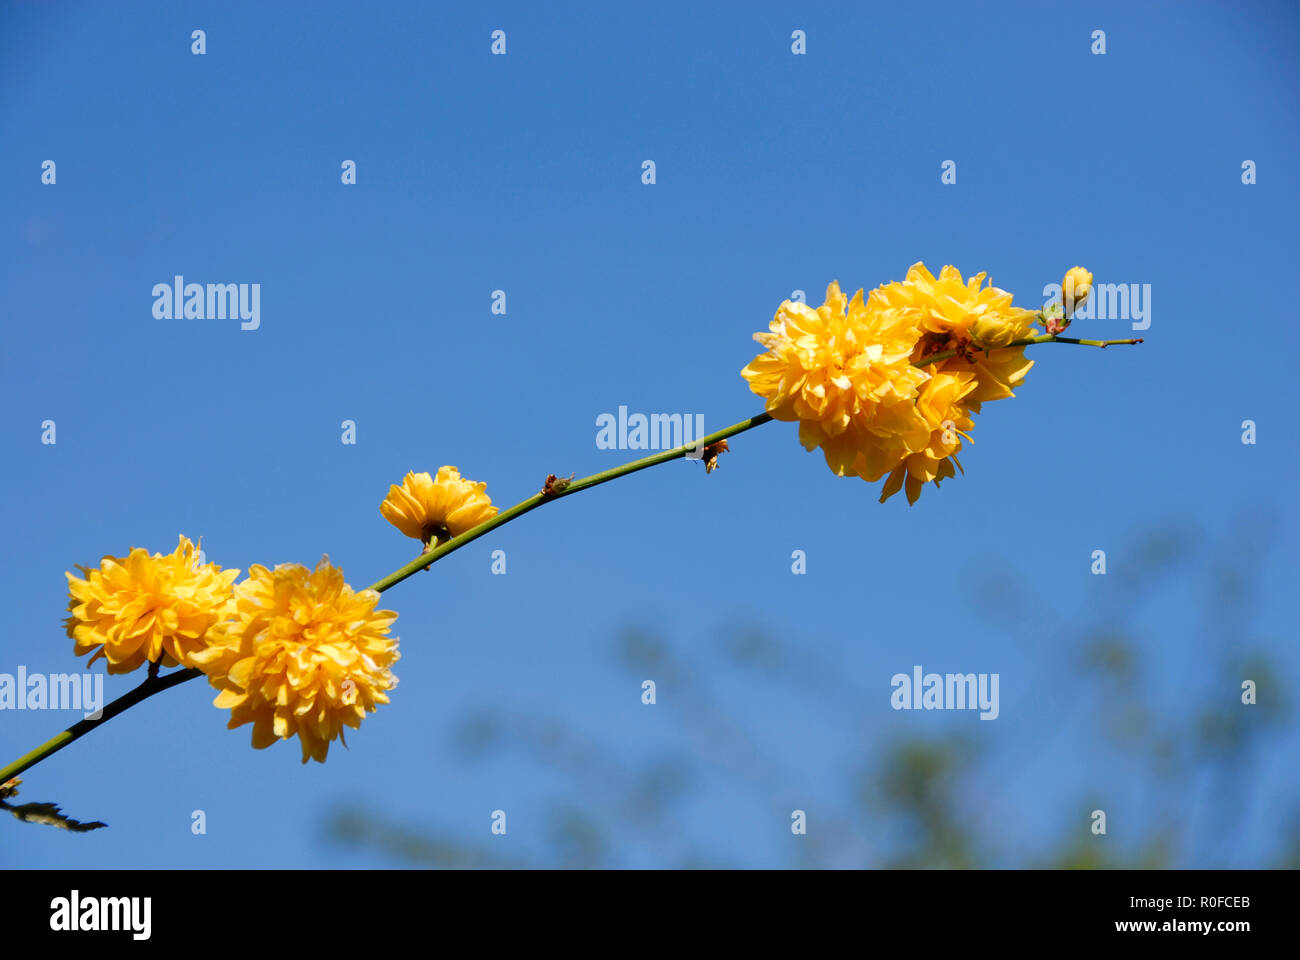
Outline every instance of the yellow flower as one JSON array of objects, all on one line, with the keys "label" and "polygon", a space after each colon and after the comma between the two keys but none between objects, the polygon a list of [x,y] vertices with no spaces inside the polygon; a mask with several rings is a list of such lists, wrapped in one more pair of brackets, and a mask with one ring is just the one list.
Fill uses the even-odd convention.
[{"label": "yellow flower", "polygon": [[434,479],[428,472],[408,472],[401,486],[391,484],[388,496],[381,504],[381,514],[405,535],[417,539],[427,547],[454,537],[495,516],[499,512],[485,492],[487,484],[462,478],[455,466],[442,466]]},{"label": "yellow flower", "polygon": [[1003,316],[981,316],[970,325],[970,333],[976,345],[988,349],[1005,347],[1016,339],[1021,326],[1018,321]]},{"label": "yellow flower", "polygon": [[978,273],[965,280],[954,266],[944,266],[936,279],[921,262],[911,266],[904,281],[885,284],[872,294],[883,309],[907,315],[923,332],[912,359],[919,362],[931,355],[953,351],[954,355],[924,366],[931,375],[918,398],[917,409],[929,427],[928,442],[907,454],[891,472],[882,489],[881,503],[905,487],[909,503],[915,503],[925,483],[939,484],[962,468],[956,456],[973,428],[971,414],[980,412],[982,402],[1010,397],[1032,366],[1022,347],[1006,348],[1007,343],[1033,336],[1036,311],[1013,307],[1013,295],[986,283],[986,274]]},{"label": "yellow flower", "polygon": [[150,555],[144,548],[132,548],[126,558],[104,557],[97,570],[78,565],[85,579],[67,573],[70,615],[65,621],[68,637],[75,639],[74,650],[78,656],[94,651],[90,664],[103,657],[111,674],[131,672],[146,662],[160,661],[165,666],[195,666],[194,657],[207,646],[211,629],[228,614],[232,598],[232,585],[240,570],[198,563],[196,546],[183,535],[173,553]]},{"label": "yellow flower", "polygon": [[912,310],[923,331],[955,339],[969,336],[971,324],[982,317],[1016,321],[1029,327],[1036,312],[1012,306],[1013,295],[991,285],[984,286],[987,273],[974,274],[967,282],[955,266],[944,266],[938,278],[934,277],[921,261],[910,267],[904,281],[885,284],[873,292],[885,307]]},{"label": "yellow flower", "polygon": [[969,433],[973,428],[968,398],[976,386],[976,376],[972,371],[944,372],[936,374],[925,384],[916,405],[930,429],[929,441],[923,449],[906,456],[901,464],[893,469],[883,487],[880,502],[884,502],[905,486],[909,504],[915,504],[925,483],[933,482],[937,488],[942,480],[955,475],[954,467],[962,469],[956,455],[962,446],[962,439],[971,440]]},{"label": "yellow flower", "polygon": [[234,616],[217,630],[212,647],[194,658],[220,692],[213,705],[231,709],[230,729],[252,722],[252,745],[258,749],[298,734],[304,764],[309,757],[323,763],[332,740],[343,735],[343,726],[357,728],[367,712],[389,701],[386,692],[398,683],[390,668],[399,657],[396,638],[388,636],[395,612],[375,609],[380,594],[371,590],[355,592],[344,581],[342,573],[324,557],[313,571],[300,564],[283,564],[272,570],[253,564],[247,579],[236,586]]},{"label": "yellow flower", "polygon": [[1013,396],[1013,387],[1020,385],[1033,363],[1024,358],[1024,347],[990,351],[973,349],[978,343],[978,334],[994,330],[1008,342],[1033,336],[1036,311],[1012,307],[1013,295],[991,285],[985,286],[986,273],[978,273],[965,280],[954,266],[944,266],[937,279],[919,262],[910,268],[904,281],[886,284],[871,293],[884,308],[903,312],[924,331],[912,359],[918,361],[936,353],[957,350],[958,354],[927,367],[933,374],[941,370],[974,372],[977,382],[965,401],[970,410],[978,413],[982,402]]},{"label": "yellow flower", "polygon": [[767,332],[755,334],[754,339],[767,348],[741,371],[753,392],[766,399],[766,411],[778,420],[800,422],[799,436],[806,450],[821,446],[829,467],[838,475],[857,475],[873,481],[894,467],[904,453],[922,446],[930,433],[914,407],[917,390],[929,376],[910,362],[920,332],[907,316],[868,308],[860,289],[850,303],[834,281],[828,287],[824,304],[817,309],[790,301],[782,302]]},{"label": "yellow flower", "polygon": [[797,420],[805,448],[820,446],[836,475],[856,475],[871,482],[887,475],[881,501],[904,489],[913,504],[926,483],[938,484],[962,469],[956,457],[973,427],[971,415],[980,411],[983,402],[1011,396],[1032,365],[1021,348],[1007,345],[1035,334],[1036,311],[1012,306],[1013,295],[986,283],[984,272],[965,280],[955,267],[945,265],[937,278],[920,262],[910,268],[905,279],[874,289],[864,302],[861,290],[848,304],[837,283],[830,284],[824,305],[816,309],[788,301],[782,304],[767,333],[754,335],[768,349],[742,371],[753,392],[767,399],[766,411],[778,420]]},{"label": "yellow flower", "polygon": [[1083,303],[1090,294],[1094,276],[1087,270],[1080,266],[1076,266],[1067,271],[1062,282],[1062,293],[1065,312],[1067,316],[1072,316],[1077,306]]}]

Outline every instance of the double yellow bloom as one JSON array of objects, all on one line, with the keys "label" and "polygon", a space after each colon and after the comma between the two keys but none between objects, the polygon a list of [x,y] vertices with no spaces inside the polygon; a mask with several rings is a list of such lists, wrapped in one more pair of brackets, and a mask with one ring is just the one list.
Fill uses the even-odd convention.
[{"label": "double yellow bloom", "polygon": [[[945,265],[937,279],[921,262],[910,268],[904,281],[883,285],[864,298],[861,290],[849,301],[834,281],[829,285],[824,303],[816,309],[790,301],[782,302],[767,332],[753,338],[768,349],[741,370],[754,393],[765,398],[767,412],[776,419],[799,422],[799,438],[807,450],[820,447],[832,472],[874,481],[886,476],[881,502],[905,488],[909,502],[914,503],[926,483],[938,484],[962,467],[956,457],[983,402],[1012,396],[1032,365],[1022,347],[1006,348],[1009,343],[1035,335],[1036,311],[1013,307],[1011,294],[985,283],[984,272],[964,281],[958,269]],[[953,355],[918,367],[929,356],[948,353]]]},{"label": "double yellow bloom", "polygon": [[304,757],[324,761],[329,743],[379,704],[389,702],[385,692],[397,683],[389,668],[398,659],[397,638],[387,635],[396,613],[374,609],[380,595],[373,591],[354,592],[325,557],[313,572],[292,563],[269,569],[255,564],[243,583],[233,584],[240,571],[198,562],[196,546],[183,536],[175,552],[164,556],[134,547],[125,558],[103,557],[98,569],[81,567],[84,579],[68,574],[70,601],[66,627],[77,655],[94,652],[90,662],[105,658],[110,673],[126,673],[147,663],[198,668],[221,693],[213,705],[232,709],[230,728],[253,722],[253,746],[260,748],[298,734]]},{"label": "double yellow bloom", "polygon": [[[83,577],[67,574],[70,597],[66,629],[77,655],[106,660],[109,673],[125,673],[149,664],[198,668],[220,692],[213,705],[231,711],[228,728],[252,723],[252,744],[260,750],[279,739],[299,738],[303,760],[325,761],[330,743],[389,699],[387,693],[398,683],[390,668],[399,658],[397,638],[389,635],[397,613],[376,609],[380,594],[373,590],[355,591],[326,557],[312,570],[299,564],[253,565],[244,581],[235,583],[240,571],[200,561],[196,545],[182,536],[176,550],[164,556],[133,547],[125,557],[104,556],[98,568],[80,567]],[[461,477],[455,467],[443,466],[436,474],[408,473],[401,486],[394,485],[380,508],[383,516],[408,535],[421,540],[426,548],[472,528],[497,513],[481,484]]]},{"label": "double yellow bloom", "polygon": [[223,570],[214,564],[199,564],[197,547],[183,536],[172,554],[150,554],[142,548],[131,549],[125,558],[104,557],[97,569],[78,566],[84,577],[67,573],[70,615],[65,621],[67,635],[75,640],[74,651],[77,656],[93,652],[90,663],[104,658],[109,674],[127,673],[155,660],[166,666],[194,666],[193,655],[205,647],[207,632],[224,617],[238,569]]},{"label": "double yellow bloom", "polygon": [[283,564],[272,570],[256,564],[235,591],[229,617],[211,632],[208,646],[192,658],[221,692],[213,705],[231,711],[228,729],[252,723],[252,744],[259,750],[278,740],[298,735],[304,764],[309,758],[324,762],[330,742],[342,736],[344,726],[357,728],[367,712],[389,701],[386,692],[398,683],[390,668],[399,657],[396,638],[387,635],[397,613],[375,609],[380,594],[370,590],[356,592],[344,582],[342,573],[324,557],[313,571],[299,564]]}]

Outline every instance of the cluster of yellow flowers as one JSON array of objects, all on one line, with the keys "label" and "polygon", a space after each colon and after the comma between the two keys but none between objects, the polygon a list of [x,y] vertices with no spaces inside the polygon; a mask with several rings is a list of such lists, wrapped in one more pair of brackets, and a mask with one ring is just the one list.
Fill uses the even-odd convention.
[{"label": "cluster of yellow flowers", "polygon": [[[82,577],[67,573],[70,597],[66,629],[77,654],[106,659],[109,673],[126,673],[144,665],[198,668],[220,692],[213,705],[231,711],[229,729],[252,723],[252,746],[261,749],[280,739],[299,737],[303,760],[325,761],[329,744],[389,699],[387,693],[398,681],[390,669],[399,658],[397,638],[389,635],[397,613],[376,609],[380,594],[374,590],[354,591],[325,556],[313,570],[299,564],[282,564],[273,569],[253,564],[245,580],[235,583],[240,571],[201,561],[197,546],[182,535],[175,551],[164,555],[133,547],[126,557],[105,556],[97,568],[79,567]],[[429,546],[468,529],[498,512],[480,485],[461,478],[455,467],[442,467],[434,480],[428,473],[408,474],[401,487],[394,485],[381,507],[381,514],[402,531]]]},{"label": "cluster of yellow flowers", "polygon": [[[964,280],[957,268],[945,265],[937,278],[920,262],[910,268],[904,281],[885,284],[865,297],[860,289],[850,301],[833,281],[820,308],[787,300],[780,305],[768,332],[753,335],[767,350],[741,370],[752,391],[766,400],[766,410],[774,419],[799,422],[799,438],[806,449],[821,448],[829,467],[839,476],[854,475],[872,483],[884,477],[881,502],[904,488],[910,504],[917,500],[925,483],[938,484],[962,467],[956,456],[973,428],[972,418],[985,402],[1012,396],[1033,364],[1014,343],[1035,335],[1039,311],[1013,307],[1011,294],[985,283],[984,272]],[[1066,275],[1070,311],[1089,294],[1092,276],[1078,266]]]},{"label": "cluster of yellow flowers", "polygon": [[[818,309],[788,300],[780,305],[769,331],[754,336],[767,349],[741,371],[774,419],[799,422],[799,438],[807,450],[819,446],[833,472],[873,481],[884,479],[882,502],[903,488],[914,503],[925,485],[954,476],[958,455],[984,402],[1011,397],[1031,367],[1022,346],[1040,320],[1052,335],[1064,329],[1075,306],[1088,296],[1093,276],[1079,266],[1068,272],[1062,285],[1064,311],[1040,312],[1013,307],[1011,294],[985,283],[985,273],[964,280],[956,268],[945,265],[937,278],[918,262],[903,280],[848,299],[834,281]],[[252,566],[243,582],[235,583],[240,571],[203,562],[196,545],[183,536],[172,554],[152,554],[139,547],[68,576],[70,599],[66,627],[77,654],[105,660],[110,674],[178,665],[201,671],[220,692],[213,705],[231,711],[228,728],[252,723],[252,742],[257,749],[297,735],[304,759],[325,760],[330,743],[387,700],[396,682],[397,638],[389,635],[396,613],[377,609],[378,589],[353,590],[325,556],[313,570],[301,565]],[[435,475],[410,472],[380,503],[381,515],[427,552],[498,515],[482,484],[461,477],[456,466],[442,466]]]}]

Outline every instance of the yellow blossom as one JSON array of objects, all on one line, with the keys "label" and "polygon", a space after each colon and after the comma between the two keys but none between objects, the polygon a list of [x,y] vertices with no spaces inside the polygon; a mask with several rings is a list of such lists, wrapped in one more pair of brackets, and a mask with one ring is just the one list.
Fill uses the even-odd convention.
[{"label": "yellow blossom", "polygon": [[931,375],[917,399],[917,410],[929,427],[928,442],[908,453],[892,470],[882,490],[882,502],[904,488],[910,504],[916,501],[925,483],[938,484],[962,468],[956,456],[973,428],[971,414],[980,412],[981,403],[1012,396],[1033,364],[1024,357],[1024,347],[1007,348],[1006,344],[1033,336],[1036,311],[1014,307],[1012,294],[985,283],[986,274],[978,273],[965,280],[955,266],[944,266],[937,278],[920,262],[910,268],[904,281],[886,284],[871,293],[883,310],[904,314],[923,331],[912,359],[922,363],[926,357],[951,351],[953,355],[923,366]]},{"label": "yellow blossom", "polygon": [[957,355],[928,366],[932,373],[942,370],[974,372],[976,381],[965,402],[971,411],[978,412],[982,402],[1013,396],[1013,388],[1020,384],[1034,362],[1024,359],[1024,347],[992,350],[974,349],[977,345],[976,324],[982,333],[994,329],[1008,342],[1033,336],[1036,311],[1012,306],[1013,295],[990,284],[985,286],[986,273],[978,273],[965,280],[954,266],[944,266],[937,279],[919,261],[910,268],[904,281],[886,284],[871,293],[885,309],[904,312],[923,332],[912,359],[919,361],[936,353],[957,350]]},{"label": "yellow blossom", "polygon": [[928,375],[910,362],[919,332],[908,316],[869,309],[860,289],[850,303],[834,281],[828,287],[824,304],[816,309],[788,300],[781,304],[766,333],[754,334],[754,339],[768,349],[741,370],[753,392],[766,399],[766,411],[777,420],[800,422],[799,437],[806,450],[821,447],[829,467],[838,475],[857,475],[873,481],[894,467],[905,452],[922,447],[930,432],[915,410],[915,394]]},{"label": "yellow blossom", "polygon": [[132,548],[125,558],[105,556],[96,570],[78,565],[85,579],[67,573],[70,615],[65,621],[68,637],[75,639],[74,650],[78,656],[95,651],[90,663],[105,658],[109,674],[127,673],[148,662],[160,661],[164,666],[195,666],[194,657],[207,646],[211,629],[227,615],[232,599],[232,584],[240,571],[198,561],[197,547],[183,535],[172,554],[150,554],[143,548]]},{"label": "yellow blossom", "polygon": [[1005,347],[1016,340],[1022,326],[1018,321],[1003,316],[980,316],[970,326],[971,336],[977,346],[988,349]]},{"label": "yellow blossom", "polygon": [[956,457],[984,402],[1012,396],[1032,365],[1021,346],[1008,345],[1034,336],[1037,311],[1014,307],[1012,294],[988,284],[984,272],[965,279],[954,266],[944,266],[937,278],[921,263],[915,263],[902,281],[881,285],[864,300],[861,291],[849,303],[836,283],[830,284],[824,304],[816,309],[786,300],[778,310],[768,333],[754,335],[768,350],[741,370],[752,391],[766,399],[766,411],[775,419],[800,422],[800,439],[808,450],[819,445],[836,475],[856,475],[871,482],[887,475],[881,501],[904,489],[913,503],[926,483],[938,484],[962,468]]},{"label": "yellow blossom", "polygon": [[381,504],[381,514],[405,535],[419,540],[427,547],[459,535],[496,515],[498,511],[485,492],[487,484],[462,478],[455,466],[439,467],[436,478],[425,472],[420,473],[408,472],[401,485],[391,485],[388,496]]},{"label": "yellow blossom", "polygon": [[1077,306],[1083,303],[1090,294],[1093,282],[1093,274],[1081,266],[1076,266],[1067,271],[1062,282],[1062,293],[1065,312],[1067,316],[1072,316]]},{"label": "yellow blossom", "polygon": [[941,372],[931,377],[924,386],[916,405],[930,429],[929,441],[924,448],[905,457],[902,463],[893,469],[883,487],[880,502],[884,502],[905,486],[909,505],[916,502],[925,483],[934,483],[937,488],[942,480],[955,475],[954,467],[962,469],[956,455],[962,447],[962,439],[971,440],[970,432],[973,428],[968,398],[976,386],[976,376],[972,371]]},{"label": "yellow blossom", "polygon": [[298,735],[304,764],[310,758],[324,762],[330,742],[342,736],[344,726],[357,728],[367,712],[388,701],[387,692],[398,683],[390,668],[399,657],[396,638],[388,635],[396,613],[375,608],[380,595],[374,590],[355,591],[344,582],[343,574],[324,557],[313,571],[300,564],[283,564],[272,570],[253,564],[246,579],[235,587],[235,613],[217,631],[212,646],[194,658],[220,692],[213,705],[231,709],[228,729],[252,722],[252,745],[260,750],[277,740]]}]

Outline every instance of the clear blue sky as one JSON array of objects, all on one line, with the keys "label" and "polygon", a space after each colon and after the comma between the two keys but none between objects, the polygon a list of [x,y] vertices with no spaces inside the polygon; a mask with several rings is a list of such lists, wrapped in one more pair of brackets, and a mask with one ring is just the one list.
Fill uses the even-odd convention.
[{"label": "clear blue sky", "polygon": [[[976,615],[970,585],[988,571],[1045,591],[1068,619],[1124,589],[1139,532],[1157,521],[1194,522],[1214,537],[1264,517],[1276,544],[1256,576],[1251,630],[1295,685],[1294,337],[1299,79],[1292,4],[951,4],[258,5],[253,3],[0,5],[0,502],[5,627],[0,672],[77,670],[64,630],[65,570],[138,545],[167,551],[184,532],[226,567],[333,559],[361,587],[410,559],[413,545],[379,517],[378,503],[405,472],[455,464],[505,506],[534,493],[548,472],[590,474],[636,455],[596,449],[596,416],[618,411],[702,413],[711,431],[760,411],[739,374],[779,302],[800,288],[817,300],[831,278],[852,290],[900,278],[914,261],[986,272],[1027,306],[1076,262],[1104,281],[1152,285],[1152,322],[1139,349],[1041,348],[1019,397],[986,406],[960,476],[912,507],[854,479],[836,479],[785,423],[744,434],[707,479],[698,464],[673,463],[533,513],[386,594],[403,648],[395,697],[322,765],[301,766],[296,742],[254,752],[196,682],[152,699],[28,773],[22,795],[112,826],[87,837],[0,821],[0,863],[9,866],[367,866],[386,860],[321,843],[321,819],[337,804],[353,800],[479,843],[493,808],[509,812],[509,843],[536,850],[544,807],[566,784],[525,754],[467,767],[449,740],[466,708],[495,703],[523,716],[559,718],[636,767],[677,734],[671,683],[645,708],[639,678],[611,667],[610,641],[626,624],[655,624],[757,745],[790,771],[779,790],[811,813],[844,795],[842,768],[884,735],[960,729],[1011,759],[1002,829],[1024,848],[1055,842],[1083,794],[1102,797],[1122,822],[1129,783],[1078,729],[1052,736],[1077,682],[1055,626]],[[1197,589],[1173,585],[1132,621],[1142,702],[1166,716],[1235,701],[1239,677],[1187,659]],[[734,621],[756,622],[831,662],[861,723],[840,725],[778,689],[755,687],[715,652],[718,633]],[[788,863],[789,824],[719,777],[681,811],[682,825],[743,866]],[[913,666],[1001,674],[1001,717],[893,712],[888,678]],[[1298,791],[1292,725],[1243,784],[1252,820],[1236,862],[1265,863]],[[151,288],[179,273],[191,281],[261,283],[261,329],[246,333],[232,320],[155,320]],[[61,713],[0,712],[0,751],[7,762],[76,719]],[[1126,320],[1075,325],[1079,336],[1129,337]],[[1088,574],[1093,550],[1108,551],[1108,576]],[[192,810],[207,811],[208,836],[190,835]],[[490,574],[491,550],[506,550],[508,575]],[[791,30],[807,31],[807,55],[791,55]],[[808,574],[790,574],[792,550],[807,551]],[[1257,421],[1258,444],[1241,444],[1242,420]],[[507,315],[490,312],[492,290],[507,291]],[[357,445],[340,443],[342,420],[357,422]],[[357,185],[340,184],[342,161],[357,162]],[[191,30],[206,30],[206,55],[191,54]],[[496,28],[507,31],[507,55],[488,51]],[[1106,30],[1106,55],[1090,53],[1092,30]],[[57,422],[57,445],[41,445],[43,420]],[[940,184],[942,161],[957,162],[957,184]],[[41,184],[42,161],[57,162],[57,184]],[[642,161],[656,162],[657,184],[641,184]],[[1257,184],[1241,184],[1242,161],[1257,164]],[[624,860],[656,866],[654,850]]]}]

